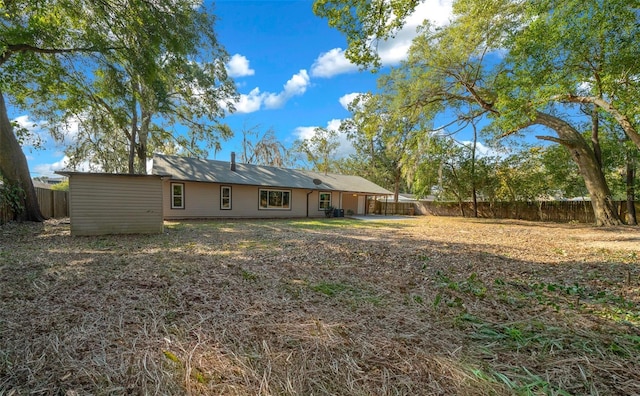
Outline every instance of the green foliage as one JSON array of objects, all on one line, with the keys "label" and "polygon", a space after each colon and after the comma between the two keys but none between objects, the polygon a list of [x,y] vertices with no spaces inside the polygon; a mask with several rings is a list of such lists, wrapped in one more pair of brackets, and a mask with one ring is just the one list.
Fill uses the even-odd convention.
[{"label": "green foliage", "polygon": [[409,191],[413,183],[413,178],[416,171],[416,163],[415,140],[431,131],[430,124],[422,114],[409,111],[405,108],[395,79],[391,76],[387,77],[382,76],[379,82],[382,92],[378,94],[362,94],[348,106],[353,116],[341,123],[341,130],[346,133],[356,149],[356,154],[350,158],[355,168],[349,173],[361,175],[396,193]]},{"label": "green foliage", "polygon": [[380,61],[376,49],[375,43],[393,36],[403,24],[405,19],[418,4],[419,0],[406,0],[389,2],[384,0],[315,0],[313,6],[314,13],[318,16],[328,19],[329,26],[337,29],[345,34],[348,44],[346,55],[348,59],[357,64],[365,66],[371,65],[380,66]]},{"label": "green foliage", "polygon": [[4,181],[0,186],[0,206],[3,206],[9,208],[13,214],[14,217],[20,217],[23,213],[25,209],[24,204],[25,191],[21,186],[17,185],[11,185]]},{"label": "green foliage", "polygon": [[332,297],[340,293],[353,293],[358,290],[350,285],[345,284],[341,283],[329,282],[321,282],[316,284],[311,285],[310,288],[315,291],[326,295]]},{"label": "green foliage", "polygon": [[252,272],[242,269],[241,270],[241,275],[243,279],[243,280],[253,282],[257,280],[258,279],[258,275]]},{"label": "green foliage", "polygon": [[69,180],[67,179],[57,184],[53,184],[51,187],[52,190],[61,191],[68,191],[69,189]]},{"label": "green foliage", "polygon": [[240,156],[240,161],[247,164],[254,164],[267,166],[286,167],[291,165],[291,156],[289,151],[282,142],[277,139],[273,129],[269,129],[263,133],[261,137],[256,141],[251,140],[251,137],[258,138],[260,133],[257,126],[242,130],[243,138],[242,144],[243,150]]},{"label": "green foliage", "polygon": [[[379,80],[381,88],[406,118],[417,113],[428,120],[438,119],[444,126],[438,129],[436,143],[447,143],[445,138],[463,129],[482,125],[484,133],[500,138],[505,136],[522,137],[534,124],[554,131],[552,136],[536,135],[541,139],[565,146],[565,153],[557,156],[540,152],[521,158],[521,153],[514,153],[493,172],[490,166],[499,162],[489,160],[486,167],[471,154],[469,159],[452,144],[444,144],[439,153],[429,148],[433,138],[425,131],[415,134],[415,144],[406,152],[416,166],[411,173],[405,168],[406,180],[420,196],[434,191],[446,198],[463,201],[480,192],[488,199],[532,200],[551,195],[571,196],[584,195],[585,186],[589,188],[598,224],[618,224],[617,215],[607,199],[611,194],[602,174],[606,173],[609,181],[619,181],[609,160],[621,156],[610,155],[600,162],[597,120],[608,117],[640,148],[639,122],[636,116],[640,87],[640,66],[635,60],[640,32],[636,8],[623,0],[603,1],[553,0],[540,2],[457,0],[453,2],[454,17],[448,25],[436,28],[425,22],[413,41],[408,60]],[[407,13],[414,9],[416,2],[408,0],[395,2],[386,11],[379,1],[356,0],[347,2],[316,0],[314,11],[347,36],[347,57],[363,66],[376,65],[375,41],[388,38],[402,26]],[[600,132],[604,138],[615,135],[609,126]],[[591,146],[587,143],[585,131],[594,130]],[[584,183],[574,178],[576,168]],[[396,127],[392,135],[403,136]],[[566,166],[569,157],[576,165]],[[583,117],[574,115],[585,110]]]},{"label": "green foliage", "polygon": [[295,141],[293,146],[292,151],[303,155],[308,162],[312,165],[313,169],[322,172],[327,173],[334,170],[334,155],[340,144],[338,140],[338,136],[337,131],[325,128],[317,127],[314,131],[314,135],[307,139],[299,139]]},{"label": "green foliage", "polygon": [[440,287],[444,287],[451,290],[470,294],[476,297],[483,298],[487,292],[487,288],[484,284],[478,277],[479,276],[475,273],[470,274],[468,278],[460,281],[455,281],[439,270],[436,275],[438,284]]},{"label": "green foliage", "polygon": [[223,105],[232,111],[235,87],[223,68],[227,55],[215,36],[213,28],[214,17],[202,6],[196,8],[191,0],[132,1],[125,7],[114,1],[87,2],[71,0],[62,2],[48,1],[35,2],[18,0],[4,5],[0,34],[4,50],[0,59],[0,90],[13,99],[13,104],[30,110],[31,114],[48,120],[53,137],[68,144],[64,137],[71,126],[78,129],[75,139],[66,151],[72,167],[86,160],[107,172],[146,172],[146,156],[153,151],[185,151],[195,155],[202,155],[201,142],[208,149],[219,149],[219,141],[232,135],[227,126],[218,121],[224,114]]},{"label": "green foliage", "polygon": [[383,302],[381,297],[369,291],[362,289],[350,284],[338,282],[329,282],[324,281],[309,285],[310,289],[316,292],[321,293],[329,297],[335,298],[339,298],[350,304],[358,305],[364,303],[376,305],[379,305]]},{"label": "green foliage", "polygon": [[167,350],[163,350],[163,353],[166,358],[171,361],[175,363],[182,364],[181,360],[173,353],[172,352]]}]

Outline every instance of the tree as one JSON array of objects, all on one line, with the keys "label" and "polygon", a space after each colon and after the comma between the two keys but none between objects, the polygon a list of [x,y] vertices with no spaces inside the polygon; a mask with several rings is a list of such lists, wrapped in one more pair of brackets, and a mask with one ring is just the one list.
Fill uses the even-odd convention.
[{"label": "tree", "polygon": [[[543,2],[531,3],[521,8],[522,18],[528,23],[520,25],[511,45],[507,61],[514,66],[510,84],[519,94],[537,105],[550,103],[577,104],[589,104],[593,111],[609,114],[616,121],[636,146],[640,149],[640,136],[638,132],[637,103],[640,98],[640,82],[637,77],[640,73],[640,66],[637,61],[637,49],[640,44],[640,28],[637,4],[623,0],[567,0],[551,0]],[[506,15],[498,13],[494,18],[501,18]],[[510,3],[514,1],[501,0]]]},{"label": "tree", "polygon": [[451,136],[443,134],[432,134],[426,139],[420,139],[416,141],[424,146],[420,149],[421,154],[415,176],[414,191],[420,196],[435,195],[438,200],[452,200],[458,203],[461,215],[466,216],[464,202],[471,200],[473,205],[473,216],[478,217],[477,200],[478,195],[489,199],[494,195],[492,185],[493,181],[494,165],[491,157],[478,157],[473,148],[473,141],[469,144],[464,144],[457,141]]},{"label": "tree", "polygon": [[[472,105],[474,117],[488,117],[492,122],[492,129],[502,135],[515,134],[535,125],[553,130],[557,136],[536,136],[562,145],[571,153],[589,190],[598,225],[615,225],[620,223],[610,192],[594,151],[577,128],[566,121],[566,116],[558,112],[553,104],[563,104],[567,96],[551,95],[552,101],[537,101],[532,95],[546,93],[526,70],[529,60],[524,55],[528,53],[517,49],[527,44],[530,48],[536,46],[535,37],[545,33],[542,28],[537,35],[528,36],[522,33],[539,20],[546,23],[556,15],[554,7],[543,8],[549,4],[563,8],[559,2],[524,3],[516,0],[496,0],[491,2],[472,0],[459,0],[454,3],[455,19],[445,28],[433,29],[425,25],[421,34],[414,40],[408,62],[403,66],[406,70],[407,105],[433,116],[451,109],[457,109],[464,105]],[[377,56],[371,43],[391,36],[402,25],[402,21],[415,5],[413,1],[399,1],[405,6],[395,5],[400,12],[391,19],[387,13],[376,13],[377,6],[382,6],[384,2],[362,0],[341,4],[337,1],[321,0],[316,2],[318,15],[327,17],[331,25],[346,33],[349,46],[346,56],[364,66],[376,64]],[[620,120],[625,121],[624,114],[619,114],[600,101],[589,99],[593,103],[607,109]],[[564,11],[557,14],[568,18],[570,14]],[[571,1],[575,12],[578,2]],[[563,84],[552,79],[553,86]],[[495,55],[506,52],[507,58]],[[538,79],[545,81],[544,74]],[[617,1],[620,6],[630,8]],[[570,52],[575,48],[564,48]],[[553,22],[557,26],[561,20]]]},{"label": "tree", "polygon": [[105,35],[101,36],[95,28],[106,16],[119,18],[122,10],[111,10],[111,4],[101,2],[88,4],[72,2],[41,1],[37,2],[17,0],[3,3],[0,7],[0,173],[9,187],[22,189],[24,193],[21,204],[24,210],[18,217],[23,220],[43,221],[25,157],[8,116],[8,111],[5,96],[14,99],[16,105],[38,104],[38,98],[27,94],[29,90],[44,92],[59,89],[59,76],[64,75],[66,70],[73,67],[69,57],[73,54],[105,51],[109,45]]},{"label": "tree", "polygon": [[396,96],[393,92],[393,84],[386,85],[386,80],[381,80],[381,84],[385,87],[384,92],[374,95],[368,94],[359,96],[349,107],[352,113],[352,118],[342,122],[341,129],[347,133],[357,151],[368,158],[368,162],[373,179],[388,187],[394,191],[394,202],[397,202],[400,190],[405,190],[408,185],[406,176],[412,174],[413,162],[409,152],[410,142],[415,134],[425,127],[422,123],[423,118],[418,115],[406,111],[397,105]]},{"label": "tree", "polygon": [[301,154],[305,156],[306,160],[310,162],[315,170],[326,173],[332,170],[333,157],[339,145],[338,136],[337,131],[320,127],[315,127],[313,136],[307,139],[299,139],[295,141],[293,151]]},{"label": "tree", "polygon": [[[110,36],[115,48],[99,59],[93,78],[87,82],[84,74],[78,73],[70,77],[72,86],[47,115],[50,120],[58,118],[58,107],[67,109],[54,125],[63,125],[70,119],[78,121],[80,129],[76,142],[67,150],[72,162],[90,161],[97,162],[105,170],[134,173],[146,173],[148,155],[154,151],[175,151],[188,153],[193,156],[205,156],[206,152],[201,147],[203,143],[218,152],[221,140],[232,135],[232,131],[218,120],[224,116],[224,108],[233,109],[231,101],[235,96],[235,85],[227,77],[224,65],[228,56],[217,40],[213,31],[214,19],[202,6],[195,9],[191,0],[173,0],[171,4],[171,12],[153,12],[143,9],[138,19],[127,19],[112,27]],[[63,134],[54,128],[54,136],[60,138]]]},{"label": "tree", "polygon": [[[214,40],[209,17],[190,0],[127,1],[109,0],[94,2],[44,0],[40,1],[17,0],[1,3],[0,13],[0,172],[9,184],[20,186],[25,190],[23,219],[42,220],[24,156],[8,118],[5,96],[12,99],[12,104],[42,115],[62,125],[72,117],[81,124],[82,138],[70,151],[75,160],[90,158],[108,170],[121,171],[123,161],[131,172],[133,155],[137,153],[142,171],[148,150],[147,139],[165,143],[176,135],[156,128],[150,121],[152,115],[161,113],[167,123],[179,121],[189,124],[211,114],[220,115],[217,99],[229,92],[230,87],[220,58],[209,64],[198,63],[202,60],[190,55],[200,54],[200,46],[208,40],[207,48],[221,49]],[[184,142],[191,143],[210,134],[210,130],[191,128]],[[191,108],[189,98],[199,101],[201,105]],[[215,90],[215,94],[202,100],[208,89]],[[222,137],[227,131],[220,129]]]},{"label": "tree", "polygon": [[[283,143],[279,141],[275,135],[275,131],[271,128],[264,132],[261,137],[257,125],[251,128],[243,130],[242,152],[240,156],[240,161],[247,164],[252,164],[268,166],[285,167],[290,164],[289,152]],[[254,141],[249,137],[260,138]]]},{"label": "tree", "polygon": [[402,0],[398,1],[376,0],[314,0],[313,11],[317,16],[328,19],[329,25],[343,33],[347,40],[346,57],[353,62],[363,66],[372,65],[376,67],[380,66],[380,59],[377,53],[377,42],[391,38],[403,25],[406,19],[420,2],[420,0]]}]

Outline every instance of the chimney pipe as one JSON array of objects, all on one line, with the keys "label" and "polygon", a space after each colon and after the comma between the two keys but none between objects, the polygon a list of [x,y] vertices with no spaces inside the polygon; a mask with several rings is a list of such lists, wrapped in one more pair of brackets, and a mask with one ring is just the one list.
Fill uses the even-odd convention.
[{"label": "chimney pipe", "polygon": [[231,159],[230,166],[230,170],[235,172],[236,170],[235,153],[236,152],[231,152]]}]

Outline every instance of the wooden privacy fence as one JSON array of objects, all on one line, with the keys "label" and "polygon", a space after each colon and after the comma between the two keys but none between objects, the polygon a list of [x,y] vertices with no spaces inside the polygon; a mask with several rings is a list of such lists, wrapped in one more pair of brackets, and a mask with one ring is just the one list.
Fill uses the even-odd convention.
[{"label": "wooden privacy fence", "polygon": [[[545,201],[541,202],[478,202],[478,217],[485,218],[516,219],[536,221],[567,222],[594,223],[595,219],[590,201]],[[410,214],[410,207],[414,208],[415,214],[443,216],[462,216],[473,217],[473,204],[469,202],[458,203],[454,202],[442,202],[420,201],[409,203],[399,203],[374,201],[374,208],[370,208],[370,213],[383,214]],[[626,201],[615,201],[621,218],[625,219],[627,212]],[[636,210],[640,214],[640,202],[635,202]]]},{"label": "wooden privacy fence", "polygon": [[46,218],[61,218],[69,216],[68,205],[68,191],[62,191],[40,188],[36,188],[36,192],[41,212]]},{"label": "wooden privacy fence", "polygon": [[368,213],[371,213],[383,215],[409,215],[420,214],[416,210],[416,204],[412,202],[388,202],[372,200],[371,199]]},{"label": "wooden privacy fence", "polygon": [[[42,215],[47,218],[63,218],[69,216],[68,201],[68,191],[61,191],[35,187],[36,193]],[[0,202],[0,225],[13,220],[15,216],[8,204],[4,202]]]}]

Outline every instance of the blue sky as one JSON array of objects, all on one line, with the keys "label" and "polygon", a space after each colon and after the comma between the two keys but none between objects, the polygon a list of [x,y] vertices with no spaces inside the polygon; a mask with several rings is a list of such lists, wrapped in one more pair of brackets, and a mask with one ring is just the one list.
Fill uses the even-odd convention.
[{"label": "blue sky", "polygon": [[[309,137],[315,127],[337,128],[341,120],[349,116],[346,106],[349,100],[359,93],[376,90],[376,76],[367,71],[361,71],[344,58],[345,38],[336,30],[329,28],[326,20],[316,17],[312,11],[312,1],[268,0],[254,1],[232,0],[218,0],[213,9],[218,19],[215,31],[232,59],[227,66],[229,74],[234,78],[241,98],[236,106],[237,111],[224,119],[236,134],[235,138],[222,142],[222,151],[215,154],[210,152],[209,159],[228,160],[231,151],[241,152],[241,130],[256,127],[263,132],[271,128],[279,139],[288,147],[295,139]],[[416,27],[427,17],[439,25],[448,21],[451,10],[451,0],[426,0],[408,21],[407,25],[395,40],[379,45],[379,51],[385,66],[397,65],[405,57]],[[9,115],[25,126],[39,125],[45,148],[41,150],[24,147],[33,177],[42,176],[56,177],[53,171],[65,168],[63,147],[54,143],[46,135],[46,126],[23,112],[15,112]],[[352,149],[343,136],[339,154],[345,155]]]}]

